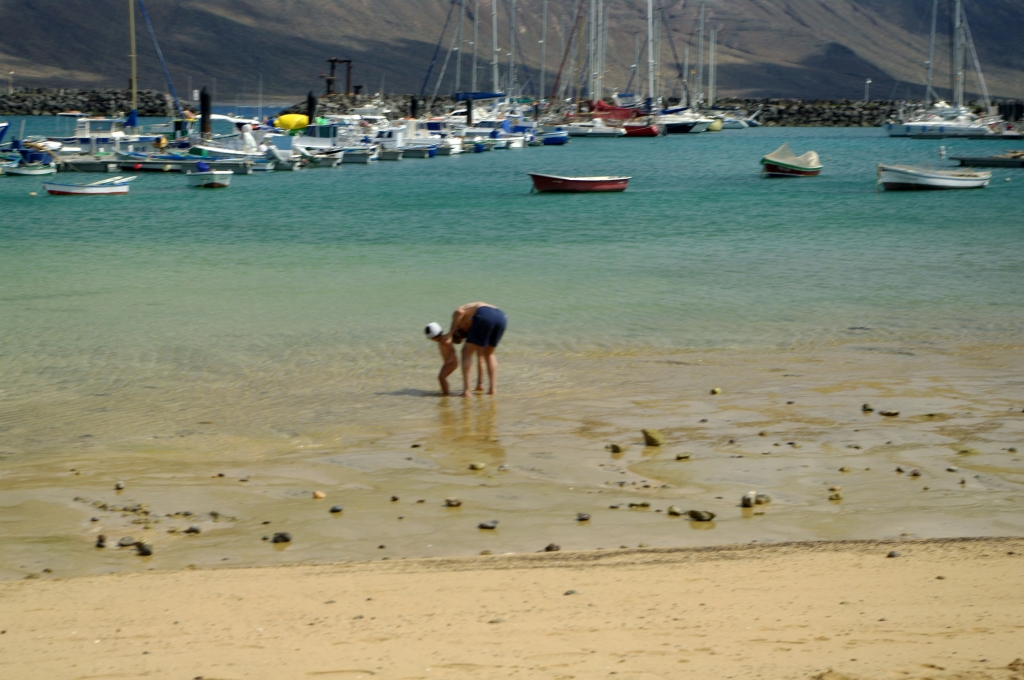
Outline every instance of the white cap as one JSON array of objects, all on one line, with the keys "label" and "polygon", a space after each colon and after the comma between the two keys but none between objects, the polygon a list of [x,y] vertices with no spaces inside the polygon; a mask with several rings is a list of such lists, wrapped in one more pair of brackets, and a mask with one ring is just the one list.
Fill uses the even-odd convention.
[{"label": "white cap", "polygon": [[427,325],[425,329],[425,333],[428,339],[433,339],[443,334],[443,329],[441,325],[435,322],[432,322]]}]

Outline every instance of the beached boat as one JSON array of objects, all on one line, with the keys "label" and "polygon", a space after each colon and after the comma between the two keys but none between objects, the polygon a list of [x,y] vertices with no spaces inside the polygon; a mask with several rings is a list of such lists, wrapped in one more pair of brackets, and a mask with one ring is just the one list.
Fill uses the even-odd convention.
[{"label": "beached boat", "polygon": [[198,188],[225,188],[229,186],[233,172],[226,170],[211,170],[207,164],[203,163],[198,163],[194,171],[190,171],[186,173],[188,180],[190,186]]},{"label": "beached boat", "polygon": [[558,176],[536,173],[529,173],[533,181],[535,192],[561,192],[565,193],[592,192],[620,192],[625,190],[631,177],[625,176],[604,176],[572,177]]},{"label": "beached boat", "polygon": [[946,170],[897,165],[878,164],[877,169],[877,182],[888,191],[911,190],[933,190],[986,188],[992,177],[990,170],[981,172],[965,169],[952,169]]},{"label": "beached boat", "polygon": [[130,186],[130,182],[136,178],[119,176],[87,184],[45,182],[42,187],[51,195],[95,195],[128,194]]},{"label": "beached boat", "polygon": [[786,142],[773,152],[764,156],[761,160],[763,174],[769,177],[796,177],[815,176],[819,175],[822,167],[818,154],[814,151],[809,151],[799,156],[793,153]]}]

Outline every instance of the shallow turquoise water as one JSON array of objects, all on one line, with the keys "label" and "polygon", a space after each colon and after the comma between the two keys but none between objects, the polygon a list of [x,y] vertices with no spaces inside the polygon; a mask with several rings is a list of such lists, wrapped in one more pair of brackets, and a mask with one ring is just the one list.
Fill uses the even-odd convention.
[{"label": "shallow turquoise water", "polygon": [[[570,145],[297,172],[235,176],[230,190],[189,190],[182,175],[142,175],[126,197],[29,197],[41,188],[38,178],[0,177],[0,309],[7,414],[61,391],[85,393],[162,378],[180,382],[183,395],[241,381],[293,381],[338,374],[349,393],[432,385],[434,355],[420,335],[429,320],[445,322],[456,305],[479,298],[501,306],[512,319],[502,354],[512,356],[723,348],[760,351],[823,346],[855,340],[895,341],[945,347],[1017,343],[1024,328],[1024,172],[998,169],[990,189],[965,192],[876,193],[876,162],[938,163],[937,142],[887,139],[879,129],[758,129],[656,139],[574,140]],[[530,193],[530,170],[569,174],[630,174],[634,178],[627,193],[614,195],[540,195]],[[815,148],[826,165],[820,178],[770,181],[759,177],[758,159],[785,141],[798,153]],[[950,141],[950,153],[997,153],[1014,145],[987,141]]]}]

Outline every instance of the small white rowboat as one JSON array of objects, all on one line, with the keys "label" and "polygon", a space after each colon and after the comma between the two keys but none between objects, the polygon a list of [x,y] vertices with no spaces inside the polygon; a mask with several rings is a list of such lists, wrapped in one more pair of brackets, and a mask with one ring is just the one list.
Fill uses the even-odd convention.
[{"label": "small white rowboat", "polygon": [[74,184],[45,182],[42,187],[51,195],[92,195],[125,194],[129,193],[129,183],[136,177],[123,177],[119,176],[88,184]]},{"label": "small white rowboat", "polygon": [[988,186],[992,176],[992,172],[978,172],[966,169],[939,170],[898,165],[881,165],[877,165],[877,182],[888,191],[905,190],[930,190],[983,188]]},{"label": "small white rowboat", "polygon": [[190,171],[186,173],[188,180],[190,186],[200,188],[224,188],[229,187],[232,175],[232,171],[226,170],[208,170],[206,171]]}]

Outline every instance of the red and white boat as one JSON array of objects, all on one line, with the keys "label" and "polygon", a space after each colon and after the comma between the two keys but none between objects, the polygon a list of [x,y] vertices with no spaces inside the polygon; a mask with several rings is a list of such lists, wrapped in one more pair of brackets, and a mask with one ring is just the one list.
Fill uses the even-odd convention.
[{"label": "red and white boat", "polygon": [[809,151],[799,156],[794,154],[786,142],[773,152],[764,156],[761,160],[763,174],[769,177],[797,177],[816,176],[820,174],[822,167],[818,154],[814,151]]},{"label": "red and white boat", "polygon": [[534,173],[529,173],[533,181],[535,191],[540,192],[620,192],[625,190],[631,177],[625,176],[601,176],[579,177],[568,177]]},{"label": "red and white boat", "polygon": [[627,123],[623,125],[627,137],[657,137],[665,134],[665,127],[659,124],[653,123],[634,122],[636,123]]},{"label": "red and white boat", "polygon": [[42,186],[50,195],[94,195],[127,194],[129,190],[129,183],[136,177],[123,177],[119,176],[88,184],[77,184],[46,182]]}]

